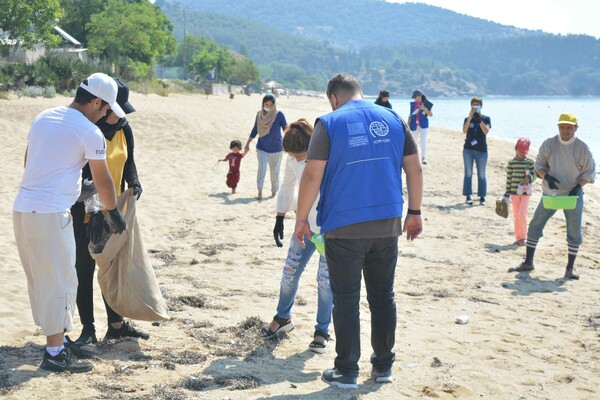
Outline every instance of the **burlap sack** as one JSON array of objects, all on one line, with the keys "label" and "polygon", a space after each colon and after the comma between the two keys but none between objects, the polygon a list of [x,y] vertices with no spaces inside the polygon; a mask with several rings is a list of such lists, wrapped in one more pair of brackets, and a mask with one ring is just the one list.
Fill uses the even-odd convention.
[{"label": "burlap sack", "polygon": [[497,200],[496,201],[496,206],[495,211],[497,215],[502,217],[504,218],[508,218],[508,205],[506,201],[499,199]]},{"label": "burlap sack", "polygon": [[94,246],[90,244],[89,249],[99,268],[98,281],[104,297],[109,306],[120,315],[132,319],[150,321],[160,321],[168,318],[168,310],[157,283],[153,268],[144,247],[136,216],[136,199],[131,188],[120,195],[118,201],[118,206],[127,223],[127,230],[120,234],[111,234],[103,249],[100,253],[94,253]]}]

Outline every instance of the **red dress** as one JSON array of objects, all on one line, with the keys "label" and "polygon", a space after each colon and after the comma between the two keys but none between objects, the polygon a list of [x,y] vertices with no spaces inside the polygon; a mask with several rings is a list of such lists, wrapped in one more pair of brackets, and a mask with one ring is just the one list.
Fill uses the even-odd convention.
[{"label": "red dress", "polygon": [[230,188],[235,189],[240,179],[240,169],[241,159],[243,158],[243,154],[239,153],[235,153],[231,152],[225,158],[229,164],[229,171],[227,175],[226,181],[226,185]]}]

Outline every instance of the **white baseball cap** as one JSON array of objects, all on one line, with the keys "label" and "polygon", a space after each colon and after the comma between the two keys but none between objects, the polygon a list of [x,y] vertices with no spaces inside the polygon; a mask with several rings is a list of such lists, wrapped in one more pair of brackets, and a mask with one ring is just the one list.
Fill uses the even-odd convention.
[{"label": "white baseball cap", "polygon": [[80,87],[84,89],[93,95],[103,100],[108,103],[110,107],[117,116],[121,118],[125,117],[126,114],[117,102],[118,87],[116,81],[105,73],[94,73],[87,78],[87,85],[81,82]]}]

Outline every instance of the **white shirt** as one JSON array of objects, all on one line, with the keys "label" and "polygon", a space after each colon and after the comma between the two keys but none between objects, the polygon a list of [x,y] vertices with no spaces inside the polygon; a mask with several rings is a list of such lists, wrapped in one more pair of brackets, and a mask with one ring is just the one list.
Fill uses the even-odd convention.
[{"label": "white shirt", "polygon": [[[276,211],[279,213],[286,213],[297,208],[297,188],[299,185],[304,169],[306,165],[306,161],[302,161],[298,162],[294,157],[288,155],[286,162],[284,175],[282,184],[281,184],[277,194],[277,207]],[[320,233],[320,228],[316,222],[317,213],[316,209],[319,199],[319,195],[315,201],[315,202],[311,208],[308,217],[308,221],[311,231],[315,233]]]},{"label": "white shirt", "polygon": [[32,123],[28,136],[28,144],[26,166],[19,190],[13,205],[13,210],[19,212],[51,213],[68,211],[75,202],[80,194],[81,181],[81,170],[88,160],[101,160],[106,158],[105,142],[102,132],[78,110],[64,106],[46,110],[39,114]]}]

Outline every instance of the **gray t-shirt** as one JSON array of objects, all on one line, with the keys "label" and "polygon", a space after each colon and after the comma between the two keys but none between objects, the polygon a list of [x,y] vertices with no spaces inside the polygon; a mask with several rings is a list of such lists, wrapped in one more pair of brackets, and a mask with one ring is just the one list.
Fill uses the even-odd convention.
[{"label": "gray t-shirt", "polygon": [[[330,231],[325,234],[325,238],[348,239],[377,238],[399,236],[402,232],[402,222],[401,218],[391,218],[387,219],[370,221],[348,225]],[[326,128],[323,123],[317,121],[308,148],[307,160],[328,160],[330,152],[330,140]],[[409,129],[405,129],[404,156],[415,154],[418,152],[416,143]]]},{"label": "gray t-shirt", "polygon": [[572,143],[568,144],[562,144],[560,140],[560,136],[557,135],[544,141],[539,150],[535,164],[535,169],[543,170],[559,180],[558,190],[550,189],[545,179],[542,183],[543,195],[567,195],[573,188],[577,184],[583,179],[593,183],[595,179],[595,163],[591,152],[588,147],[583,141],[576,137]]}]

